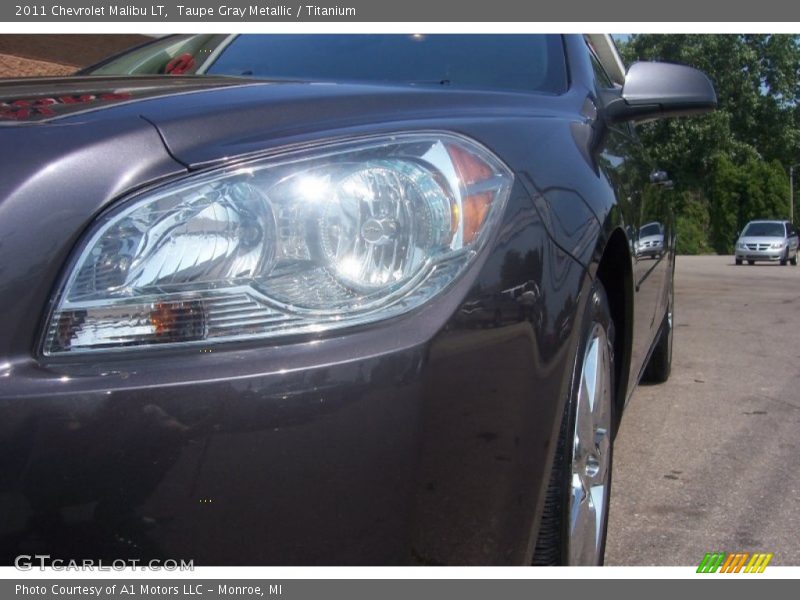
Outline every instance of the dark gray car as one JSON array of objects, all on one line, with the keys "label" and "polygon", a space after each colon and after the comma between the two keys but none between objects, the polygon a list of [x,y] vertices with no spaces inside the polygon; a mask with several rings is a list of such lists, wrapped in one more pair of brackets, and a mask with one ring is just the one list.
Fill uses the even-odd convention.
[{"label": "dark gray car", "polygon": [[[638,380],[665,381],[671,368],[675,231],[668,188],[644,195],[652,168],[633,131],[635,121],[710,111],[716,98],[707,77],[687,67],[646,62],[624,69],[608,36],[180,36],[160,39],[71,78],[0,81],[0,367],[0,549],[6,565],[20,554],[47,554],[54,558],[186,558],[203,565],[328,564],[595,564],[603,562],[614,431]],[[654,259],[635,250],[645,222],[660,223],[663,249]]]}]

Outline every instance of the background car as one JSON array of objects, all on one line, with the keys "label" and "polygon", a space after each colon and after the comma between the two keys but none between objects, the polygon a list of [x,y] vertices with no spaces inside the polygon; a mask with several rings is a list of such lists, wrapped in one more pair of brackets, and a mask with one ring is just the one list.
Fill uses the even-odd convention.
[{"label": "background car", "polygon": [[[8,325],[0,330],[0,549],[5,562],[32,550],[55,557],[188,558],[199,564],[601,564],[604,556],[614,433],[638,380],[665,381],[671,371],[675,232],[669,204],[644,193],[652,167],[634,133],[635,121],[707,112],[716,105],[713,87],[703,73],[673,64],[637,63],[626,72],[607,35],[277,36],[180,36],[156,41],[71,78],[1,82],[0,146],[14,159],[0,162],[0,311]],[[638,256],[630,235],[651,220],[663,224],[663,255],[655,262]]]},{"label": "background car", "polygon": [[758,261],[780,262],[781,266],[791,262],[793,266],[797,265],[798,235],[794,226],[788,221],[757,220],[749,222],[738,237],[735,248],[735,263],[740,266],[745,260],[751,265]]},{"label": "background car", "polygon": [[640,228],[638,238],[636,242],[636,249],[637,255],[644,257],[645,256],[654,258],[658,258],[662,255],[664,248],[664,238],[662,225],[657,222],[652,222],[647,224]]}]

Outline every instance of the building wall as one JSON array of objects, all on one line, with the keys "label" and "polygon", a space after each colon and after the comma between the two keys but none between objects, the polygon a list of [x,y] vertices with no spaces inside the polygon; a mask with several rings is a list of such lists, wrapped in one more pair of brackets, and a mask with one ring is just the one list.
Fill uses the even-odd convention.
[{"label": "building wall", "polygon": [[130,47],[138,45],[153,38],[149,36],[134,34],[44,34],[8,35],[0,35],[0,77],[15,77],[69,74],[80,68],[87,66]]}]

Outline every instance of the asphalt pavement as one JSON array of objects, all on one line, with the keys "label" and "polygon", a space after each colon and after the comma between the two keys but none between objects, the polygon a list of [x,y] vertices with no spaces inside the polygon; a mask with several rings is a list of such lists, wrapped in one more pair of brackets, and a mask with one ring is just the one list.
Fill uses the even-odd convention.
[{"label": "asphalt pavement", "polygon": [[681,257],[677,257],[675,331],[672,374],[667,384],[639,386],[628,406],[616,440],[606,559],[609,565],[697,565],[707,551],[773,552],[772,565],[800,565],[800,267],[763,264],[735,266],[732,257],[715,256]]}]

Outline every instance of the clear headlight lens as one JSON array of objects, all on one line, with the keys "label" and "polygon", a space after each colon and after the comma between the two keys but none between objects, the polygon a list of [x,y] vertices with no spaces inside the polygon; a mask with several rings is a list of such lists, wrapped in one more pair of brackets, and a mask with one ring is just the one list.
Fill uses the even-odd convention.
[{"label": "clear headlight lens", "polygon": [[48,323],[44,347],[45,354],[169,344],[272,337],[318,331],[371,322],[407,312],[427,301],[453,281],[476,254],[501,213],[511,187],[512,174],[492,153],[465,137],[443,134],[407,134],[334,145],[258,160],[191,177],[135,197],[100,219],[83,243]]},{"label": "clear headlight lens", "polygon": [[784,247],[784,243],[782,242],[776,242],[771,244],[771,248],[776,249],[780,249]]}]

